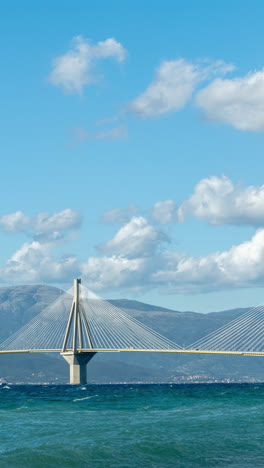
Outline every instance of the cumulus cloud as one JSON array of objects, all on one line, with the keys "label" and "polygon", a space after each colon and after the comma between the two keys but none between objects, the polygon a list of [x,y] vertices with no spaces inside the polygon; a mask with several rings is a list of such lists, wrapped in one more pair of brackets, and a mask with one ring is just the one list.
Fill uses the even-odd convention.
[{"label": "cumulus cloud", "polygon": [[[253,287],[264,286],[264,228],[259,229],[250,239],[223,252],[219,251],[199,257],[190,256],[185,253],[168,249],[168,238],[166,234],[149,223],[144,217],[134,217],[117,231],[113,238],[98,246],[98,250],[101,255],[90,257],[84,262],[80,264],[75,255],[59,256],[55,254],[57,245],[55,231],[50,232],[55,235],[55,241],[50,234],[40,242],[39,239],[24,243],[8,260],[5,265],[0,267],[0,273],[2,278],[9,282],[65,282],[79,275],[83,275],[84,279],[88,281],[92,289],[101,290],[108,290],[116,288],[124,290],[130,289],[139,291],[157,289],[164,293],[199,293],[245,287]],[[65,222],[59,225],[58,220],[53,220],[53,226],[65,228],[70,225]]]},{"label": "cumulus cloud", "polygon": [[132,219],[117,232],[114,238],[98,246],[98,250],[101,252],[122,256],[129,258],[134,258],[142,256],[147,256],[155,252],[161,242],[169,242],[169,239],[166,234],[150,225],[144,217],[132,217]]},{"label": "cumulus cloud", "polygon": [[79,228],[82,220],[80,213],[71,209],[66,209],[52,215],[48,214],[50,213],[41,212],[34,216],[30,217],[20,211],[2,216],[0,219],[0,228],[7,232],[25,232],[29,234],[51,234],[54,239],[59,237],[60,232],[69,230]]},{"label": "cumulus cloud", "polygon": [[80,273],[80,268],[77,259],[74,255],[65,255],[58,257],[53,252],[58,246],[58,242],[65,241],[65,233],[70,230],[79,228],[81,223],[81,217],[79,213],[71,209],[66,209],[51,215],[43,211],[32,217],[27,216],[22,212],[18,212],[0,217],[0,227],[7,232],[23,232],[34,240],[25,243],[9,258],[4,266],[0,266],[0,273],[5,282],[36,282],[40,281],[53,282],[63,282],[67,281]]},{"label": "cumulus cloud", "polygon": [[229,250],[195,258],[179,252],[163,251],[157,251],[146,256],[139,255],[132,258],[122,255],[104,256],[100,258],[91,257],[81,267],[83,274],[91,287],[98,290],[118,288],[138,290],[149,290],[154,288],[164,293],[203,293],[234,288],[263,286],[264,282],[264,229],[260,229],[250,240],[238,245],[233,246]]},{"label": "cumulus cloud", "polygon": [[139,208],[136,206],[132,204],[130,204],[127,208],[123,209],[117,208],[112,209],[105,212],[103,214],[100,218],[99,222],[102,224],[124,224],[128,222],[131,218],[131,217],[139,212]]},{"label": "cumulus cloud", "polygon": [[204,220],[212,224],[251,225],[256,226],[260,226],[264,225],[264,185],[260,186],[249,186],[245,188],[241,185],[232,183],[230,179],[225,176],[219,177],[213,176],[201,180],[196,186],[193,193],[189,199],[182,203],[179,209],[178,214],[180,220],[184,220],[188,216],[194,216],[199,219]]},{"label": "cumulus cloud", "polygon": [[191,196],[178,207],[175,202],[169,200],[156,203],[152,211],[152,222],[163,224],[176,223],[183,220],[188,216],[193,216],[214,225],[223,224],[250,225],[262,226],[252,238],[223,252],[219,251],[195,258],[183,252],[176,251],[168,247],[170,240],[165,232],[141,216],[135,216],[136,207],[132,205],[124,210],[110,210],[104,214],[105,222],[120,222],[125,223],[111,239],[97,246],[98,255],[89,258],[81,264],[74,255],[61,256],[56,250],[59,241],[63,238],[66,231],[80,227],[81,218],[78,212],[68,209],[54,214],[40,213],[33,217],[29,217],[22,212],[18,212],[2,216],[0,223],[1,228],[9,233],[24,232],[32,236],[33,240],[22,245],[0,269],[1,277],[10,282],[65,282],[80,274],[88,281],[92,289],[107,290],[118,288],[125,290],[131,289],[139,291],[157,289],[164,293],[200,293],[234,288],[263,286],[264,282],[264,186],[253,186],[245,187],[234,183],[225,176],[219,177],[214,176],[201,180],[196,186]]},{"label": "cumulus cloud", "polygon": [[16,251],[7,262],[6,265],[0,268],[0,274],[4,277],[6,282],[24,282],[22,283],[43,281],[52,282],[65,282],[79,274],[80,271],[77,260],[75,256],[65,256],[61,258],[57,258],[52,255],[52,251],[53,245],[49,243],[41,243],[37,241],[34,241],[30,243],[24,243],[21,248]]},{"label": "cumulus cloud", "polygon": [[[90,257],[81,265],[73,254],[59,258],[53,255],[54,244],[34,242],[24,244],[12,256],[0,270],[1,275],[6,281],[15,282],[33,282],[44,281],[65,282],[81,274],[89,283],[91,288],[97,290],[121,289],[126,290],[131,289],[139,291],[157,289],[164,293],[200,293],[235,288],[264,286],[264,229],[259,229],[251,239],[239,245],[232,246],[229,250],[195,258],[182,253],[152,248],[146,252],[136,245],[135,249],[125,251],[119,245],[115,248],[116,254],[108,253],[100,257]],[[111,245],[110,251],[114,250]]]},{"label": "cumulus cloud", "polygon": [[32,226],[35,231],[39,232],[43,232],[62,231],[77,228],[80,226],[82,219],[80,213],[71,209],[66,209],[52,215],[48,214],[49,213],[42,212],[38,214],[32,218]]},{"label": "cumulus cloud", "polygon": [[[100,290],[116,288],[142,290],[158,289],[164,293],[203,293],[245,287],[256,287],[264,285],[264,228],[259,229],[251,239],[238,245],[232,246],[229,250],[213,252],[209,255],[194,257],[182,252],[168,250],[166,242],[166,235],[153,226],[143,217],[134,217],[121,228],[112,239],[99,246],[99,252],[103,253],[103,257],[91,257],[82,266],[82,271],[93,288]],[[223,224],[264,226],[264,186],[254,186],[244,187],[239,184],[234,184],[226,176],[204,178],[197,184],[192,195],[178,207],[174,201],[169,200],[156,203],[152,209],[151,216],[153,221],[162,224],[176,223],[182,221],[189,215],[215,225]]]},{"label": "cumulus cloud", "polygon": [[204,112],[205,117],[209,120],[229,124],[239,130],[256,131],[264,131],[264,70],[251,73],[242,78],[224,79],[217,78],[205,88],[199,91],[196,96],[196,105],[201,108]]},{"label": "cumulus cloud", "polygon": [[119,288],[141,290],[146,288],[146,279],[147,266],[149,262],[147,258],[127,258],[120,256],[104,256],[102,257],[91,257],[81,265],[82,274],[89,284],[92,289],[97,290],[102,290]]},{"label": "cumulus cloud", "polygon": [[130,111],[144,118],[161,115],[182,109],[190,98],[196,85],[199,81],[199,72],[196,66],[187,62],[183,59],[163,62],[157,70],[153,81],[143,93],[138,96],[135,100],[131,102],[128,108]]},{"label": "cumulus cloud", "polygon": [[160,201],[155,203],[151,211],[151,217],[154,222],[160,224],[171,224],[178,223],[179,219],[178,206],[175,201],[171,200],[167,200],[165,201]]},{"label": "cumulus cloud", "polygon": [[7,232],[22,232],[27,229],[30,224],[30,218],[22,212],[21,211],[17,211],[17,212],[5,215],[0,218],[0,228]]},{"label": "cumulus cloud", "polygon": [[128,111],[134,113],[143,118],[147,118],[156,116],[160,116],[168,113],[178,111],[182,109],[190,99],[198,83],[217,73],[224,74],[233,70],[233,66],[220,61],[214,63],[201,65],[191,63],[182,58],[177,60],[163,61],[156,72],[153,80],[144,92],[141,94],[128,105]]},{"label": "cumulus cloud", "polygon": [[93,45],[86,39],[81,36],[77,36],[72,41],[72,48],[64,54],[54,59],[53,64],[53,68],[49,78],[50,83],[61,88],[68,94],[77,93],[81,93],[84,87],[97,81],[94,69],[96,61],[108,58],[112,58],[119,62],[125,61],[126,53],[125,48],[118,42],[114,38],[110,38]]},{"label": "cumulus cloud", "polygon": [[224,252],[217,252],[207,256],[196,258],[185,256],[181,258],[175,257],[170,255],[170,260],[166,267],[166,261],[168,258],[168,253],[164,255],[163,268],[154,272],[152,278],[155,283],[168,292],[178,292],[197,293],[244,287],[263,286],[264,282],[264,231],[262,228],[253,236],[251,240],[233,247],[229,250]]},{"label": "cumulus cloud", "polygon": [[235,184],[227,177],[223,175],[222,177],[213,176],[203,179],[196,185],[192,194],[189,198],[178,205],[174,200],[169,200],[156,202],[151,210],[151,218],[155,223],[162,224],[174,224],[183,222],[189,215],[213,225],[222,225],[226,224],[233,225],[239,225],[264,226],[264,185],[243,187],[241,184]]}]

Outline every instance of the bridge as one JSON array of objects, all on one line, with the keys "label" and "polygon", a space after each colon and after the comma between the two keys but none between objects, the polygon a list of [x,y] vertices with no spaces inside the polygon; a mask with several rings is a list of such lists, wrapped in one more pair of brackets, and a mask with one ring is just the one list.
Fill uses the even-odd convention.
[{"label": "bridge", "polygon": [[25,325],[0,344],[0,354],[25,353],[60,353],[69,364],[70,370],[70,384],[86,384],[86,365],[96,353],[120,352],[200,354],[259,356],[264,356],[264,306],[252,308],[244,314],[187,347],[183,348],[145,325],[129,315],[124,311],[99,297],[82,285],[80,279],[75,279],[73,287],[63,294]]}]

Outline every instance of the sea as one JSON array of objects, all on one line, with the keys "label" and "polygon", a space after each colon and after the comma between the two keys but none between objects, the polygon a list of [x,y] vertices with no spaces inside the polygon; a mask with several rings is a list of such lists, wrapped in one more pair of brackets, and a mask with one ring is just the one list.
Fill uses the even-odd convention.
[{"label": "sea", "polygon": [[134,468],[202,467],[235,468],[264,467],[264,384],[218,384],[106,385],[68,386],[58,385],[11,385],[7,384],[0,386],[0,468],[20,467],[25,468],[89,467],[94,468]]}]

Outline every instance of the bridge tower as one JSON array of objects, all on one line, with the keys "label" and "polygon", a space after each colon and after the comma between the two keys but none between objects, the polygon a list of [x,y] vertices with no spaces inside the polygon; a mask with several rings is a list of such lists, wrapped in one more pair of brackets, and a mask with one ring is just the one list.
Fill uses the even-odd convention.
[{"label": "bridge tower", "polygon": [[[70,384],[76,385],[81,384],[87,384],[86,367],[87,364],[96,353],[92,352],[93,346],[91,335],[88,322],[83,311],[80,296],[80,292],[79,287],[81,283],[81,279],[74,279],[74,294],[69,317],[64,338],[61,354],[68,363],[70,367]],[[84,343],[84,336],[85,336],[91,351],[82,351]],[[87,346],[85,346],[86,350]]]}]

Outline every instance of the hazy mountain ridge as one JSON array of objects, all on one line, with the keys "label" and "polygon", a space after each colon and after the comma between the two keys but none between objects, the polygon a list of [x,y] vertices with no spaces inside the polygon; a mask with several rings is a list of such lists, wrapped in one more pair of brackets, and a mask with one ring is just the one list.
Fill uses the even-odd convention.
[{"label": "hazy mountain ridge", "polygon": [[175,312],[175,310],[170,309],[157,306],[142,302],[136,301],[137,300],[119,299],[108,299],[108,303],[109,302],[117,307],[124,309],[133,309],[135,310],[148,312],[149,311],[160,311],[171,312]]},{"label": "hazy mountain ridge", "polygon": [[[196,355],[180,355],[137,353],[97,354],[88,365],[88,380],[92,382],[141,381],[176,381],[184,379],[189,380],[195,375],[205,379],[215,378],[248,379],[255,378],[264,381],[264,373],[261,358],[256,358]],[[129,314],[182,346],[186,346],[245,312],[249,308],[230,310],[205,314],[193,312],[181,312],[126,299],[109,300],[112,304],[123,309]],[[37,285],[35,286],[17,286],[9,288],[0,288],[0,341],[4,340],[31,319],[53,301],[61,294],[61,290],[50,286]],[[13,381],[59,381],[64,382],[68,380],[68,366],[59,355],[40,355],[0,356],[0,377]]]}]

